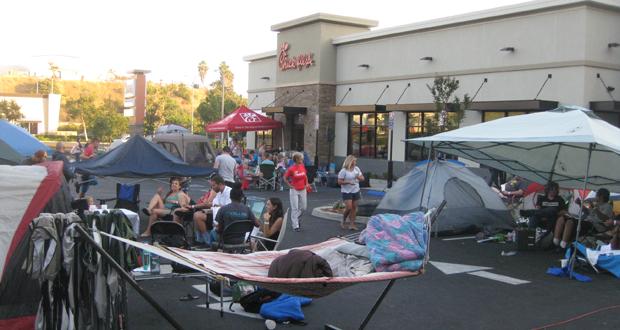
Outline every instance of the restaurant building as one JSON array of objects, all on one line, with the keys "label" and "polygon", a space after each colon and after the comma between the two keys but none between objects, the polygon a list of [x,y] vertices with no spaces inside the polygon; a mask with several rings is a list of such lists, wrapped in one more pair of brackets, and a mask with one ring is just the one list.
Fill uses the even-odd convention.
[{"label": "restaurant building", "polygon": [[[349,154],[355,154],[362,169],[380,176],[387,172],[386,162],[391,148],[395,174],[402,175],[425,155],[423,150],[405,143],[403,139],[426,135],[424,121],[436,110],[429,88],[436,77],[453,77],[459,81],[459,88],[454,95],[462,99],[466,93],[472,99],[459,126],[470,125],[503,117],[553,109],[559,105],[577,105],[591,108],[602,118],[616,126],[620,125],[620,52],[620,5],[615,1],[544,0],[531,2],[390,28],[370,30],[378,25],[376,21],[320,13],[273,25],[271,29],[278,34],[276,50],[244,57],[249,64],[248,102],[251,109],[261,111],[284,123],[284,129],[247,136],[249,148],[263,143],[288,150],[302,148],[313,157],[318,154],[320,166],[332,161],[338,164]],[[390,127],[393,133],[393,146],[389,138]]]}]

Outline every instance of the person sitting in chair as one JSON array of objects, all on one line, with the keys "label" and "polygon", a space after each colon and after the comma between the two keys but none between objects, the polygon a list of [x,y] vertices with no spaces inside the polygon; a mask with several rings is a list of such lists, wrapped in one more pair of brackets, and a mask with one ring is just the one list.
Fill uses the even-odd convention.
[{"label": "person sitting in chair", "polygon": [[563,198],[558,195],[559,191],[559,185],[554,182],[549,182],[545,188],[545,196],[539,196],[536,203],[536,210],[529,211],[521,211],[522,215],[530,217],[529,222],[529,228],[535,228],[540,227],[550,231],[554,230],[558,218],[566,216],[566,204]]},{"label": "person sitting in chair", "polygon": [[214,207],[218,208],[230,204],[231,200],[230,196],[231,188],[225,184],[224,179],[218,175],[214,175],[210,180],[211,186],[211,190],[208,195],[205,194],[198,203],[189,207],[189,209],[196,211],[193,216],[193,220],[197,231],[196,236],[196,241],[199,243],[211,244],[212,240],[211,232],[213,228],[213,217],[202,210],[211,209]]},{"label": "person sitting in chair", "polygon": [[227,225],[235,221],[242,220],[248,220],[253,221],[255,227],[259,227],[260,224],[249,207],[241,203],[244,195],[239,184],[237,184],[230,190],[230,197],[231,203],[222,207],[217,213],[214,220],[214,224],[215,228],[211,231],[211,237],[213,241],[219,241],[222,234]]},{"label": "person sitting in chair", "polygon": [[163,189],[160,187],[150,201],[148,207],[141,210],[149,217],[149,222],[147,228],[144,233],[141,234],[142,237],[146,237],[150,236],[150,229],[152,224],[159,218],[168,215],[172,215],[174,222],[181,223],[179,217],[172,212],[177,208],[182,207],[187,207],[190,198],[181,190],[181,180],[178,178],[171,178],[170,183],[170,190],[165,196],[161,196]]},{"label": "person sitting in chair", "polygon": [[[597,191],[594,203],[584,203],[584,215],[580,231],[583,233],[589,233],[592,229],[597,233],[612,236],[612,231],[615,225],[620,223],[613,220],[613,208],[609,201],[610,197],[610,193],[608,189],[602,188]],[[571,218],[558,218],[555,229],[554,239],[553,243],[563,249],[572,241],[575,235],[575,231],[577,226],[577,219]],[[582,200],[577,199],[576,203],[580,205]]]},{"label": "person sitting in chair", "polygon": [[521,198],[525,195],[525,191],[527,187],[527,183],[519,176],[514,176],[510,181],[505,184],[505,188],[501,192],[502,198],[506,198],[512,201]]},{"label": "person sitting in chair", "polygon": [[[259,228],[260,231],[257,236],[264,237],[276,241],[278,240],[284,219],[284,213],[282,201],[279,198],[273,197],[267,200],[266,207],[266,211],[262,217],[263,222]],[[263,245],[259,244],[255,241],[252,245],[252,250],[254,251],[263,249],[263,247],[270,251],[274,249],[276,243],[269,241],[262,241]]]}]

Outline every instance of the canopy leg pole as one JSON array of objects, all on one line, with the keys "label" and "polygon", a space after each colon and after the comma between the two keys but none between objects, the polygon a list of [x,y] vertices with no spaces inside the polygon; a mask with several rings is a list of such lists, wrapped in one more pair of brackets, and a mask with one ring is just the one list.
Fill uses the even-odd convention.
[{"label": "canopy leg pole", "polygon": [[[420,204],[419,208],[421,209],[423,204],[424,196],[424,195],[426,191],[426,186],[428,178],[428,174],[432,158],[433,148],[433,142],[431,141],[426,167],[424,181],[423,180],[422,193],[420,199]],[[423,149],[425,145],[426,144],[423,144]],[[429,199],[430,197],[430,191],[429,193]]]},{"label": "canopy leg pole", "polygon": [[392,279],[385,288],[371,309],[363,321],[359,328],[359,330],[363,330],[366,326],[382,302],[385,297],[392,287],[396,280]]},{"label": "canopy leg pole", "polygon": [[163,308],[144,290],[139,285],[106,251],[94,241],[86,231],[85,229],[80,226],[76,226],[75,228],[86,241],[93,246],[102,257],[118,272],[120,276],[130,284],[152,307],[169,322],[172,327],[176,329],[183,329],[183,327]]},{"label": "canopy leg pole", "polygon": [[[583,191],[587,190],[587,185],[589,177],[589,172],[591,159],[592,151],[594,144],[589,144],[587,165],[586,168],[586,172],[584,180]],[[583,209],[585,203],[582,201],[580,208],[576,231],[574,244],[578,243],[577,242],[579,237],[581,226],[582,221]],[[577,249],[575,245],[572,252],[569,262],[569,278],[573,278],[574,265],[576,257]]]}]

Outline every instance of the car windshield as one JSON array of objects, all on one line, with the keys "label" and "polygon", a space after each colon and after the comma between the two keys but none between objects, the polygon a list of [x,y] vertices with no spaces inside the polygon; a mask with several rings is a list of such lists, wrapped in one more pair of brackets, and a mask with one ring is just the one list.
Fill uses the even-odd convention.
[{"label": "car windshield", "polygon": [[185,161],[193,165],[203,165],[205,166],[213,164],[213,157],[209,147],[205,142],[192,142],[186,144],[186,148],[185,153],[186,156]]}]

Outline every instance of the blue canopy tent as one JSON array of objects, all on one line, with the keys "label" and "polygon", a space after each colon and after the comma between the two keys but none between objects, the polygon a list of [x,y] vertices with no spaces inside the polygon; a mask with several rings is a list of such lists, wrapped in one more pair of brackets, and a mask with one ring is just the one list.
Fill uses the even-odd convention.
[{"label": "blue canopy tent", "polygon": [[31,156],[38,150],[43,150],[51,155],[52,151],[50,148],[38,140],[24,129],[12,124],[5,120],[0,120],[0,164],[11,165],[17,165],[22,163],[22,161]]},{"label": "blue canopy tent", "polygon": [[175,176],[194,177],[203,177],[210,176],[215,170],[211,168],[199,167],[191,166],[175,156],[171,154],[159,145],[147,140],[141,136],[134,136],[125,143],[96,158],[78,163],[74,163],[74,168],[77,173],[99,176],[110,176],[128,178],[158,178]]}]

